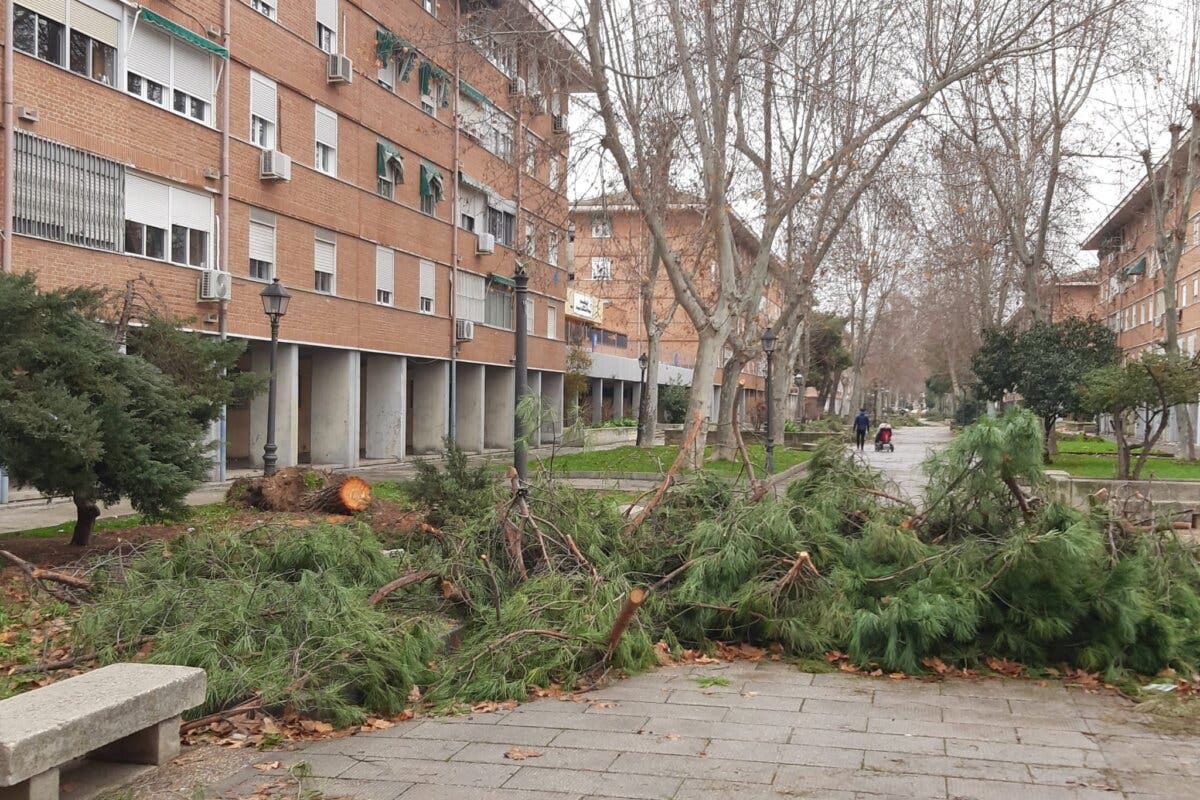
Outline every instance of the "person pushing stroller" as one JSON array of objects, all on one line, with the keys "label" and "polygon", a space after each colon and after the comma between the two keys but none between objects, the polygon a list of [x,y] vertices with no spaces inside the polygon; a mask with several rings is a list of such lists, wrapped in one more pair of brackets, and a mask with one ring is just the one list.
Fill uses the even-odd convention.
[{"label": "person pushing stroller", "polygon": [[894,445],[892,442],[892,427],[886,421],[880,424],[875,437],[874,444],[876,451],[885,451],[894,452]]}]

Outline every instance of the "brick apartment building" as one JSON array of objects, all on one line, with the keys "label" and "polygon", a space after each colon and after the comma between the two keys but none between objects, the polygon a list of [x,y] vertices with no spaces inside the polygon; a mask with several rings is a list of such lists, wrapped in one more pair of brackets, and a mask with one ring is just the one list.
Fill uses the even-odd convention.
[{"label": "brick apartment building", "polygon": [[[641,288],[647,274],[652,238],[639,212],[627,195],[621,194],[580,201],[570,210],[575,244],[574,272],[567,304],[567,342],[584,346],[591,353],[592,420],[636,415],[641,393],[639,356],[647,351],[647,336],[641,309]],[[660,337],[658,383],[691,385],[698,337],[694,326],[683,308],[676,308]],[[709,244],[697,235],[703,227],[703,209],[698,203],[681,200],[670,207],[667,219],[668,233],[684,263],[711,263],[714,277],[716,262],[704,255]],[[765,396],[765,365],[761,360],[747,365],[737,380],[743,388],[742,420],[757,421]],[[657,319],[665,320],[675,304],[674,293],[664,269],[660,268],[652,291]],[[753,238],[739,220],[738,238],[743,259],[753,258]],[[768,318],[779,315],[778,298],[770,297],[759,308]],[[723,376],[718,368],[714,388],[714,411]],[[699,274],[696,280],[702,284],[712,276]]]},{"label": "brick apartment building", "polygon": [[[258,293],[277,276],[293,296],[281,329],[277,434],[280,466],[304,462],[346,465],[439,449],[448,432],[469,452],[512,446],[514,267],[520,257],[530,272],[530,389],[554,407],[562,404],[567,281],[566,120],[569,94],[583,77],[580,59],[529,0],[150,0],[144,5],[108,0],[17,0],[5,4],[12,25],[11,76],[14,129],[3,167],[15,199],[0,221],[12,249],[6,269],[34,272],[44,288],[92,283],[116,289],[144,276],[174,313],[198,330],[248,340],[245,369],[267,372],[269,327]],[[227,413],[226,458],[230,465],[261,465],[266,415],[266,395]],[[559,423],[549,419],[535,437],[556,435]]]},{"label": "brick apartment building", "polygon": [[[1126,357],[1135,357],[1146,352],[1161,352],[1161,342],[1165,334],[1164,274],[1153,247],[1155,233],[1150,208],[1151,199],[1144,179],[1119,204],[1085,241],[1082,249],[1097,252],[1099,261],[1095,311],[1097,318],[1104,320],[1117,335],[1118,343]],[[1176,290],[1179,347],[1182,354],[1195,357],[1200,346],[1200,198],[1192,198],[1193,214],[1187,225],[1187,240],[1177,269]],[[1172,423],[1165,434],[1169,441],[1178,441],[1184,426]],[[1196,414],[1193,405],[1189,413]]]}]

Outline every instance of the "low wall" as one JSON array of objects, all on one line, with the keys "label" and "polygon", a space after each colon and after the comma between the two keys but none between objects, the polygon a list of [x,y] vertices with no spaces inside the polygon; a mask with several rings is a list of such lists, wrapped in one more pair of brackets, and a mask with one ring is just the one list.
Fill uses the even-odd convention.
[{"label": "low wall", "polygon": [[637,439],[637,427],[628,428],[599,428],[569,429],[564,432],[563,445],[589,447],[635,444]]},{"label": "low wall", "polygon": [[1081,509],[1088,507],[1088,497],[1103,489],[1107,489],[1110,497],[1124,497],[1139,493],[1149,499],[1156,511],[1169,512],[1182,509],[1200,508],[1200,481],[1178,480],[1130,481],[1072,476],[1067,472],[1049,469],[1046,473],[1050,493],[1057,498]]},{"label": "low wall", "polygon": [[[799,432],[786,432],[777,438],[776,442],[781,445],[806,450],[811,449],[818,444],[831,438],[836,441],[843,439],[843,434],[834,432],[816,431],[803,431]],[[681,445],[684,433],[681,428],[663,429],[664,440],[667,445]],[[759,430],[747,431],[742,432],[743,442],[761,444],[765,442],[765,433]],[[709,434],[716,432],[716,426],[711,426]]]}]

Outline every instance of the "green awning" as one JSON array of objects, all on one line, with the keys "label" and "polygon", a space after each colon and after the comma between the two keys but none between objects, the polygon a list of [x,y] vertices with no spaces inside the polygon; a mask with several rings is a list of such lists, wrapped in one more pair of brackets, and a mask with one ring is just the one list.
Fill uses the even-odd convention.
[{"label": "green awning", "polygon": [[1130,277],[1136,275],[1144,275],[1146,271],[1146,258],[1142,257],[1125,269],[1123,273],[1125,277]]},{"label": "green awning", "polygon": [[431,196],[437,201],[443,200],[444,196],[444,180],[440,171],[435,167],[426,163],[422,163],[420,167],[420,194],[423,196]]},{"label": "green awning", "polygon": [[481,105],[491,105],[490,100],[481,92],[466,81],[460,80],[459,84],[461,93]]},{"label": "green awning", "polygon": [[489,273],[488,278],[490,282],[512,288],[516,288],[515,280],[512,278],[494,273]]},{"label": "green awning", "polygon": [[382,142],[377,142],[377,172],[378,176],[388,178],[388,167],[389,163],[393,163],[397,171],[400,180],[403,181],[404,176],[403,157],[399,150],[389,144]]},{"label": "green awning", "polygon": [[421,95],[431,95],[431,81],[433,68],[430,62],[425,61],[420,64],[418,73],[419,79],[419,88]]},{"label": "green awning", "polygon": [[376,57],[381,67],[386,66],[393,57],[397,61],[397,76],[399,80],[407,83],[417,56],[416,48],[408,41],[386,30],[376,30]]},{"label": "green awning", "polygon": [[228,50],[195,33],[190,30],[175,23],[146,8],[142,8],[139,15],[147,22],[161,28],[171,35],[189,44],[207,51],[224,59],[229,58]]}]

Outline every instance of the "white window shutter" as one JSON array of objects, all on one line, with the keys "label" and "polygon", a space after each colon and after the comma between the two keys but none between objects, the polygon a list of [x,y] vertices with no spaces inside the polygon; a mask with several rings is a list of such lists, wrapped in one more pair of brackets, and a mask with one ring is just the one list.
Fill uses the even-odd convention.
[{"label": "white window shutter", "polygon": [[335,32],[335,41],[338,30],[338,15],[337,0],[316,0],[316,22]]},{"label": "white window shutter", "polygon": [[533,298],[527,297],[524,299],[526,312],[526,332],[531,335],[535,333],[535,304]]},{"label": "white window shutter", "polygon": [[212,56],[206,51],[185,44],[177,40],[173,44],[173,87],[205,101],[211,103],[214,96],[214,74]]},{"label": "white window shutter", "polygon": [[255,218],[253,211],[249,227],[249,258],[266,262],[275,263],[276,241],[276,230],[274,225],[269,225]]},{"label": "white window shutter", "polygon": [[166,86],[171,85],[171,41],[166,33],[143,21],[139,21],[134,31],[133,39],[127,59],[127,69],[141,76]]},{"label": "white window shutter", "polygon": [[389,248],[379,246],[376,251],[376,289],[385,291],[394,296],[394,251]]},{"label": "white window shutter", "polygon": [[20,5],[41,15],[62,23],[66,24],[66,18],[67,0],[21,0]]},{"label": "white window shutter", "polygon": [[185,226],[194,229],[209,232],[213,229],[213,216],[212,199],[210,195],[197,193],[174,187],[170,188],[171,203],[171,220],[172,224]]},{"label": "white window shutter", "polygon": [[126,173],[125,180],[125,216],[128,220],[145,224],[164,229],[168,228],[170,223],[169,214],[170,190],[167,185],[152,181],[134,174]]},{"label": "white window shutter", "polygon": [[557,311],[555,306],[551,305],[547,307],[546,330],[546,337],[553,340],[557,338]]},{"label": "white window shutter", "polygon": [[315,140],[336,150],[337,146],[337,140],[338,118],[336,113],[316,105],[315,110]]},{"label": "white window shutter", "polygon": [[250,83],[250,114],[259,117],[273,124],[277,124],[277,87],[274,81],[262,75],[252,72]]},{"label": "white window shutter", "polygon": [[432,300],[436,300],[436,269],[433,261],[421,260],[419,263],[419,296],[428,298]]},{"label": "white window shutter", "polygon": [[83,34],[112,47],[118,48],[120,24],[119,18],[104,13],[83,3],[73,0],[71,7],[71,28]]},{"label": "white window shutter", "polygon": [[316,234],[314,252],[314,269],[319,272],[331,274],[336,274],[336,235],[330,232],[318,230]]}]

